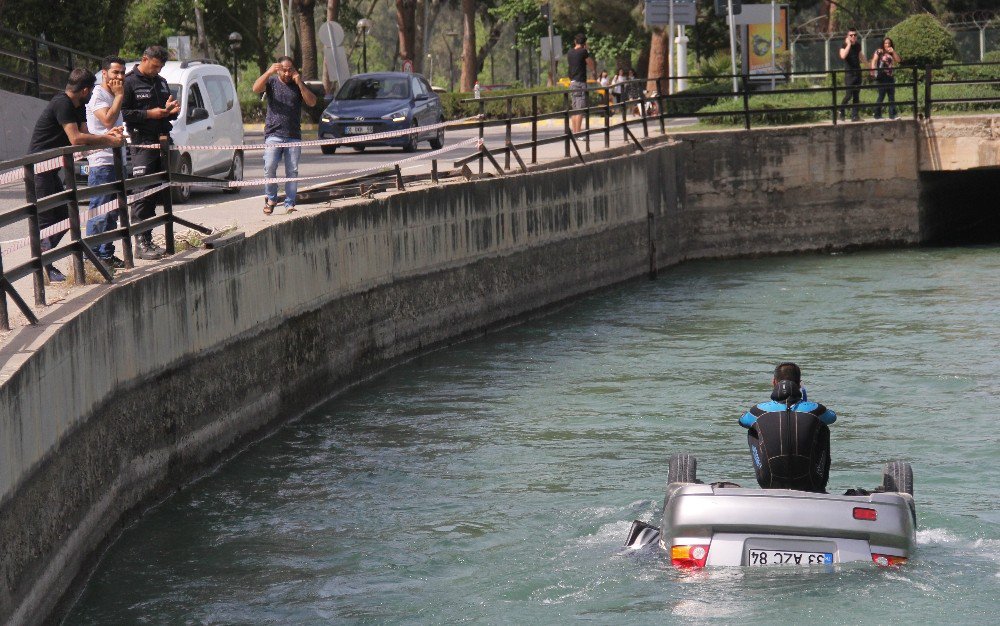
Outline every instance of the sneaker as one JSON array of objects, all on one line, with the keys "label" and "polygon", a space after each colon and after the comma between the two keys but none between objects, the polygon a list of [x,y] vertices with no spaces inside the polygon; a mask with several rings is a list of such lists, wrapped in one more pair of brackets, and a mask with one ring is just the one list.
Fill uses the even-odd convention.
[{"label": "sneaker", "polygon": [[125,269],[125,261],[113,255],[109,257],[100,257],[101,262],[106,266],[113,269]]},{"label": "sneaker", "polygon": [[141,242],[136,246],[135,255],[136,257],[143,260],[160,260],[165,256],[164,251],[150,242]]},{"label": "sneaker", "polygon": [[48,278],[50,282],[61,282],[66,281],[66,276],[59,270],[50,264],[46,266],[46,273]]}]

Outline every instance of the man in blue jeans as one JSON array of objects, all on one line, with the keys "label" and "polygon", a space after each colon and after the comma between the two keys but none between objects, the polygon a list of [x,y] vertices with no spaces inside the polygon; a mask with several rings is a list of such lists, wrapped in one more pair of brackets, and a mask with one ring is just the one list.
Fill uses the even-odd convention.
[{"label": "man in blue jeans", "polygon": [[[267,94],[267,107],[264,132],[265,142],[269,147],[264,150],[264,160],[265,178],[276,178],[278,162],[284,160],[284,177],[293,178],[298,176],[298,164],[302,147],[285,147],[281,145],[301,141],[301,112],[303,101],[309,108],[316,104],[317,98],[306,86],[290,57],[283,56],[253,83],[252,90],[258,94]],[[269,183],[264,186],[265,199],[264,214],[271,215],[277,203],[277,183]],[[287,213],[294,212],[297,182],[285,182],[285,194],[284,205]]]},{"label": "man in blue jeans", "polygon": [[[101,62],[101,84],[95,87],[93,94],[86,107],[87,128],[92,135],[104,135],[112,128],[124,126],[124,121],[121,112],[124,90],[125,60],[115,55],[108,55]],[[94,235],[118,228],[118,207],[101,207],[116,198],[116,194],[104,194],[91,198],[89,205],[91,216],[87,222],[86,235]],[[113,153],[111,148],[93,152],[87,157],[89,165],[88,186],[94,186],[119,180],[119,173],[115,170]],[[114,255],[114,243],[108,242],[94,248],[95,253],[108,268],[120,269],[125,267],[124,261]],[[95,210],[100,213],[93,216]]]}]

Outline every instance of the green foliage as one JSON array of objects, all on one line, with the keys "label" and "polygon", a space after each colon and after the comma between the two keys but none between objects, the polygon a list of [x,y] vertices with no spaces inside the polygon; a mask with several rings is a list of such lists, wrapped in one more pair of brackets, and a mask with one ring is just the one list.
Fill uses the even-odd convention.
[{"label": "green foliage", "polygon": [[908,18],[891,29],[887,34],[893,41],[905,65],[914,65],[921,67],[928,65],[938,67],[946,61],[957,58],[958,52],[954,36],[937,18],[928,14],[918,14]]},{"label": "green foliage", "polygon": [[910,0],[837,0],[838,10],[833,13],[833,20],[835,29],[842,31],[852,27],[861,27],[866,24],[903,18],[912,12],[914,3]]},{"label": "green foliage", "polygon": [[[538,96],[538,113],[560,112],[564,110],[564,89],[560,87],[551,89],[538,88],[532,89],[510,89],[489,91],[484,95],[488,97],[536,93],[546,94]],[[440,93],[445,118],[451,120],[478,115],[480,104],[474,101],[462,103],[462,100],[472,98],[472,93]],[[506,100],[483,100],[484,111],[487,119],[506,119],[507,115]],[[512,116],[517,117],[531,116],[532,111],[532,100],[529,96],[512,99]],[[594,106],[604,101],[592,91],[589,105]]]},{"label": "green foliage", "polygon": [[180,0],[169,2],[161,0],[136,0],[129,5],[124,17],[123,36],[119,53],[127,59],[138,59],[146,48],[151,45],[166,45],[167,37],[187,33],[181,29],[188,15],[193,16],[193,6],[191,0]]},{"label": "green foliage", "polygon": [[[716,104],[719,100],[719,94],[731,93],[732,85],[730,81],[714,81],[692,87],[678,94],[684,97],[668,98],[665,104],[666,112],[674,114],[692,114],[702,109]],[[701,96],[695,98],[689,96]]]}]

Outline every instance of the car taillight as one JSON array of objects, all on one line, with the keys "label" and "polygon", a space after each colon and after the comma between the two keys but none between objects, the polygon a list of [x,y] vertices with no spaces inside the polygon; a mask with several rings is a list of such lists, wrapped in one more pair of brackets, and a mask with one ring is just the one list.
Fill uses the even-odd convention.
[{"label": "car taillight", "polygon": [[877,510],[869,508],[855,507],[853,510],[853,515],[854,519],[862,520],[875,521],[877,520]]},{"label": "car taillight", "polygon": [[679,568],[686,569],[704,568],[708,555],[709,549],[709,545],[674,545],[671,549],[671,555],[672,565]]},{"label": "car taillight", "polygon": [[881,567],[889,567],[902,565],[906,563],[908,559],[905,557],[872,553],[872,559],[875,564]]}]

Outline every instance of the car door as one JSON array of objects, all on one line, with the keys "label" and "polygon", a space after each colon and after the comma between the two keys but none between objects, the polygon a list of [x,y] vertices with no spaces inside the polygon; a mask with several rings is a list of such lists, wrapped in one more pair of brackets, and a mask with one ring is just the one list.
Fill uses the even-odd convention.
[{"label": "car door", "polygon": [[[210,74],[203,76],[214,118],[214,145],[219,146],[228,146],[243,144],[242,120],[236,102],[232,81],[228,74]],[[217,157],[215,164],[216,168],[224,168],[227,172],[231,165],[234,149],[214,151]]]},{"label": "car door", "polygon": [[411,84],[411,92],[413,100],[413,116],[417,121],[419,126],[423,127],[433,123],[432,119],[428,114],[429,102],[429,98],[420,80],[415,76],[410,78]]},{"label": "car door", "polygon": [[[198,79],[192,78],[188,84],[187,90],[188,94],[185,115],[185,124],[187,131],[187,141],[188,145],[209,146],[214,143],[213,117],[206,100],[204,87]],[[190,150],[190,155],[193,174],[199,174],[211,169],[214,161],[219,160],[214,150]],[[208,118],[199,120],[195,119],[195,109],[202,109],[208,112]]]},{"label": "car door", "polygon": [[422,76],[417,78],[422,85],[429,98],[427,111],[432,124],[437,123],[443,119],[443,109],[441,105],[440,97],[433,90],[430,84]]}]

